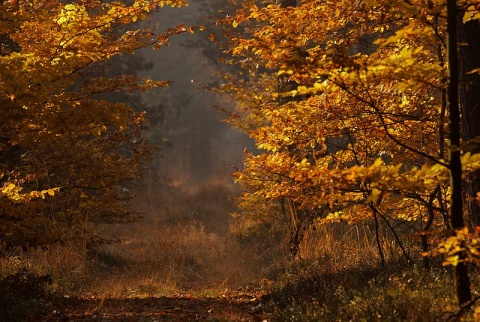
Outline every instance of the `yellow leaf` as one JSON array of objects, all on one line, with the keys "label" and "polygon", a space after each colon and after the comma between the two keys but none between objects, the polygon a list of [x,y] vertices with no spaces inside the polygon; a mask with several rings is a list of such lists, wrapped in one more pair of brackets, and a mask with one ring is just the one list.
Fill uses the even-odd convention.
[{"label": "yellow leaf", "polygon": [[467,73],[467,74],[471,74],[480,73],[480,68],[477,68],[472,70],[468,72]]},{"label": "yellow leaf", "polygon": [[305,86],[298,86],[297,89],[298,93],[302,94],[306,94],[307,92],[307,87]]},{"label": "yellow leaf", "polygon": [[450,256],[441,264],[444,266],[450,265],[455,266],[457,266],[459,262],[459,255],[453,255],[455,256]]},{"label": "yellow leaf", "polygon": [[368,202],[372,202],[374,203],[378,201],[380,194],[381,196],[382,191],[376,188],[373,188],[371,193],[368,197],[367,200],[367,204]]}]

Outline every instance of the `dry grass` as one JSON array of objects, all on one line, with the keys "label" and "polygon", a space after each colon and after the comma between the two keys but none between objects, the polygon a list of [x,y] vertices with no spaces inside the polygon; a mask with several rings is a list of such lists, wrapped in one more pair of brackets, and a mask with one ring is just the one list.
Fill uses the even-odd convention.
[{"label": "dry grass", "polygon": [[[279,237],[261,230],[245,239],[228,232],[229,218],[228,214],[233,208],[227,197],[229,189],[217,184],[188,192],[168,187],[164,189],[162,203],[154,204],[146,198],[147,217],[141,222],[124,226],[103,227],[108,234],[121,238],[122,242],[89,249],[84,245],[55,245],[46,250],[39,250],[26,254],[19,254],[1,262],[0,271],[3,276],[17,272],[23,268],[39,275],[52,274],[54,291],[70,294],[87,294],[117,298],[158,296],[177,293],[204,295],[217,295],[227,291],[259,283],[272,295],[271,310],[275,312],[274,320],[311,321],[363,320],[368,321],[431,321],[444,320],[456,310],[450,272],[440,268],[427,272],[406,263],[392,236],[382,230],[381,245],[387,265],[382,268],[376,239],[371,227],[340,224],[321,226],[307,235],[301,246],[299,259],[291,260],[278,243]],[[417,245],[404,245],[414,258],[419,261]]]},{"label": "dry grass", "polygon": [[[307,234],[300,246],[300,255],[304,260],[327,258],[332,264],[346,265],[353,267],[363,266],[366,262],[381,265],[381,260],[378,246],[373,227],[364,224],[350,225],[343,223],[323,225],[311,231]],[[388,231],[381,230],[380,235],[380,245],[385,261],[390,262],[399,259],[400,250],[395,241],[389,234]],[[403,246],[410,250],[410,255],[415,256],[418,252],[414,244],[405,243]]]},{"label": "dry grass", "polygon": [[[164,187],[161,194],[170,196],[163,199],[163,204],[154,204],[147,198],[144,202],[148,210],[143,221],[133,224],[101,227],[105,236],[119,238],[121,242],[88,249],[84,244],[76,245],[54,245],[45,250],[33,250],[27,254],[20,254],[2,262],[0,269],[3,275],[14,273],[23,268],[40,275],[51,274],[55,282],[54,289],[59,292],[68,293],[85,293],[110,297],[130,297],[157,296],[178,293],[217,293],[254,283],[258,277],[260,257],[256,256],[254,250],[242,246],[227,232],[229,223],[229,213],[233,208],[232,202],[227,198],[230,193],[229,188],[218,184],[213,184],[194,191],[184,192],[178,188]],[[149,191],[145,196],[153,196],[159,192]]]},{"label": "dry grass", "polygon": [[54,290],[60,290],[63,292],[68,292],[81,289],[88,280],[89,276],[88,262],[84,245],[52,245],[46,250],[33,250],[26,253],[19,252],[15,255],[5,260],[1,261],[0,272],[3,277],[14,274],[24,269],[32,273],[40,276],[45,275],[51,275],[54,282],[53,286]]},{"label": "dry grass", "polygon": [[[254,278],[252,269],[244,266],[241,260],[245,255],[229,237],[207,232],[201,224],[193,222],[186,225],[182,224],[168,225],[157,234],[151,235],[143,225],[137,225],[136,232],[133,237],[121,243],[105,246],[98,250],[94,257],[97,264],[103,263],[112,272],[113,263],[107,264],[107,260],[119,262],[113,274],[104,274],[104,279],[95,283],[102,293],[108,293],[113,291],[118,295],[161,295],[179,292],[198,292],[206,289],[219,290],[238,287],[250,279]],[[116,285],[119,277],[122,277],[121,290]]]},{"label": "dry grass", "polygon": [[[395,241],[386,231],[382,231],[381,245],[387,265],[382,266],[374,233],[368,226],[352,226],[341,224],[335,224],[320,227],[310,233],[304,241],[301,248],[301,259],[286,261],[265,272],[268,279],[265,283],[272,297],[274,316],[274,320],[285,321],[447,321],[458,311],[453,286],[453,277],[450,270],[443,267],[439,259],[433,260],[431,271],[425,271],[420,266],[419,245],[414,243],[404,245],[414,260],[414,263],[407,263]],[[477,290],[480,281],[476,269],[471,273],[473,290]],[[473,311],[466,311],[465,321],[473,321]]]}]

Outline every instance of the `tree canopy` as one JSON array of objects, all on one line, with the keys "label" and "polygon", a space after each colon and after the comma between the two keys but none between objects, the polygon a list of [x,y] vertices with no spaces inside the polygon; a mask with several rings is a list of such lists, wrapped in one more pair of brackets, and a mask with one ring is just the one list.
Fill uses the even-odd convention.
[{"label": "tree canopy", "polygon": [[109,75],[101,70],[102,63],[122,54],[133,54],[136,49],[151,46],[157,48],[168,43],[168,37],[190,30],[182,25],[157,34],[150,30],[134,28],[133,24],[166,5],[174,7],[186,5],[183,0],[143,0],[126,3],[86,0],[69,3],[54,0],[24,1],[0,1],[0,108],[2,116],[0,122],[0,241],[6,248],[41,246],[57,241],[80,237],[89,240],[95,236],[93,228],[96,223],[110,223],[130,221],[135,218],[128,213],[128,203],[132,197],[127,184],[140,177],[142,167],[148,159],[152,148],[141,136],[145,113],[133,109],[125,104],[106,100],[103,95],[107,93],[143,91],[155,87],[168,85],[167,81],[143,80],[134,75]]},{"label": "tree canopy", "polygon": [[[452,51],[479,51],[472,39],[478,38],[478,33],[462,43],[455,39],[454,31],[461,31],[470,24],[478,25],[479,9],[476,1],[454,1],[449,8],[444,1],[315,1],[305,0],[296,5],[292,3],[264,6],[253,1],[243,1],[243,7],[223,21],[235,35],[229,45],[230,57],[225,61],[237,67],[236,72],[224,75],[224,83],[219,89],[232,93],[239,103],[234,111],[228,111],[231,123],[247,132],[257,142],[258,153],[247,152],[244,169],[235,174],[236,180],[246,188],[239,202],[247,218],[270,216],[284,217],[290,228],[290,247],[295,255],[304,231],[315,225],[334,222],[383,224],[390,229],[406,257],[412,259],[402,246],[401,236],[420,241],[417,252],[429,257],[427,236],[434,240],[441,240],[442,232],[464,228],[462,202],[474,203],[478,190],[462,190],[458,183],[477,171],[480,165],[480,155],[472,148],[478,138],[466,131],[466,119],[474,129],[478,124],[467,117],[478,104],[469,93],[479,90],[478,82],[472,84],[468,91],[461,91],[458,110],[454,93],[466,87],[465,75],[478,75],[479,68],[463,57],[453,58]],[[446,262],[458,266],[471,259],[457,247]],[[452,70],[456,63],[462,70]],[[465,87],[457,86],[456,79]]]}]

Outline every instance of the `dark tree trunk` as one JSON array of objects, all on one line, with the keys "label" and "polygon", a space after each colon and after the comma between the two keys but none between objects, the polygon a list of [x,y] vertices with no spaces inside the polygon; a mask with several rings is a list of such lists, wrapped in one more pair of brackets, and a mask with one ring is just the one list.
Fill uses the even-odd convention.
[{"label": "dark tree trunk", "polygon": [[[5,56],[10,54],[13,52],[17,52],[21,49],[10,37],[8,33],[1,33],[0,36],[0,56]],[[3,16],[0,16],[0,20],[6,20],[11,18],[9,17],[8,17],[6,11],[5,13],[4,11]],[[0,0],[0,6],[4,4],[5,0]]]},{"label": "dark tree trunk", "polygon": [[291,6],[292,7],[296,7],[296,0],[279,0],[278,2],[282,8],[286,8]]},{"label": "dark tree trunk", "polygon": [[[456,230],[464,228],[463,207],[462,174],[460,143],[460,124],[459,87],[459,59],[457,49],[457,23],[458,13],[456,0],[447,0],[447,25],[448,43],[447,47],[448,71],[448,75],[449,81],[447,89],[447,96],[449,116],[450,139],[449,160],[449,165],[451,184],[451,218],[452,228]],[[464,262],[459,262],[455,267],[455,282],[457,297],[460,306],[471,300],[470,280],[468,273],[468,268]]]},{"label": "dark tree trunk", "polygon": [[[459,13],[457,25],[459,49],[459,95],[462,114],[462,129],[464,141],[467,143],[467,150],[473,154],[480,153],[480,75],[478,72],[469,74],[469,72],[480,67],[480,22],[477,20],[470,21],[464,24],[462,20],[463,13]],[[467,201],[469,218],[470,223],[474,226],[480,226],[480,208],[476,201],[472,200],[480,190],[480,170],[468,175],[465,181],[465,193],[467,197]]]}]

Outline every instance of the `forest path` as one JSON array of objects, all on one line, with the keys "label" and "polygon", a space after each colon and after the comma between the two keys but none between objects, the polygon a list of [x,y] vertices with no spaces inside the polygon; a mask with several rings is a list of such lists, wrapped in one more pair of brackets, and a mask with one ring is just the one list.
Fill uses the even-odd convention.
[{"label": "forest path", "polygon": [[196,297],[190,294],[178,294],[170,296],[142,298],[112,298],[92,297],[88,298],[72,297],[57,299],[50,313],[42,317],[40,321],[133,321],[155,321],[159,322],[164,321],[268,321],[267,313],[260,297],[254,294],[239,291],[232,294],[215,297],[207,296]]}]

